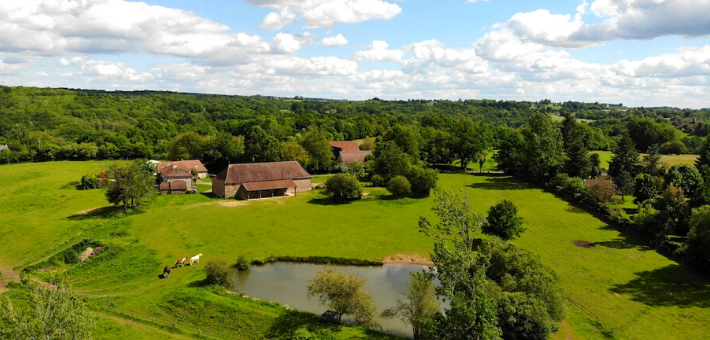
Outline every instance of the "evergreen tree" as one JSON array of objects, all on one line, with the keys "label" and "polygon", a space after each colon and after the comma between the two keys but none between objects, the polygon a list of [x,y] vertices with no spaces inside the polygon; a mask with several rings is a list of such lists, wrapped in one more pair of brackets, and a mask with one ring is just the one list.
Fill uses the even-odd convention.
[{"label": "evergreen tree", "polygon": [[[638,172],[639,166],[639,155],[633,142],[629,136],[624,136],[619,142],[614,152],[614,155],[609,163],[609,174],[612,178],[619,189],[623,191],[621,188],[623,187],[627,188],[632,179]],[[625,177],[621,178],[622,173],[626,173]]]},{"label": "evergreen tree", "polygon": [[705,139],[699,151],[699,156],[695,163],[696,168],[700,169],[703,167],[701,166],[706,166],[710,167],[710,133]]},{"label": "evergreen tree", "polygon": [[587,178],[590,174],[592,166],[584,141],[581,135],[576,135],[578,136],[571,137],[567,145],[566,153],[567,157],[565,161],[565,171],[569,176],[574,177]]},{"label": "evergreen tree", "polygon": [[589,154],[590,168],[590,177],[593,179],[598,177],[602,175],[601,162],[600,157],[598,153],[594,153],[590,155]]}]

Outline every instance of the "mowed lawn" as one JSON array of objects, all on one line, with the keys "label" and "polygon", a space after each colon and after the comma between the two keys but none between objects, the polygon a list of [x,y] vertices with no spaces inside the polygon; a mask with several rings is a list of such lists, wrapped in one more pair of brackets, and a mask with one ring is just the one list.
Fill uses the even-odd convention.
[{"label": "mowed lawn", "polygon": [[[125,310],[142,310],[158,313],[162,301],[178,299],[173,294],[189,294],[203,303],[242,304],[195,286],[202,278],[203,262],[193,268],[176,269],[169,280],[156,279],[163,267],[181,257],[204,253],[203,261],[222,258],[232,264],[242,253],[254,259],[283,255],[300,256],[328,256],[367,259],[379,259],[396,254],[426,255],[431,251],[432,241],[417,231],[419,216],[433,218],[430,199],[390,200],[382,189],[367,188],[369,195],[363,201],[334,205],[317,191],[292,197],[248,202],[210,198],[204,195],[161,196],[142,213],[116,218],[99,215],[86,218],[76,213],[107,205],[100,190],[81,191],[67,186],[68,182],[80,179],[81,174],[101,171],[109,162],[53,163],[0,166],[0,173],[10,178],[0,196],[0,205],[11,208],[0,211],[4,224],[0,225],[0,266],[11,267],[40,259],[60,248],[59,244],[87,236],[127,246],[124,255],[100,267],[69,270],[77,280],[76,287],[102,304]],[[442,174],[439,183],[441,190],[466,191],[474,209],[481,214],[502,199],[512,200],[517,206],[528,230],[514,243],[539,255],[544,263],[556,271],[571,301],[567,320],[557,338],[581,339],[611,337],[626,339],[700,339],[710,331],[710,291],[707,280],[642,245],[636,244],[592,216],[541,190],[507,177]],[[266,320],[269,312],[251,306],[253,318]]]},{"label": "mowed lawn", "polygon": [[[684,155],[661,155],[661,163],[669,167],[675,165],[680,165],[684,164],[689,165],[694,165],[699,155],[688,154]],[[596,151],[590,151],[590,154],[594,153],[598,153],[600,155],[601,167],[605,169],[608,169],[610,161],[614,154],[610,151],[594,150]],[[644,155],[646,154],[641,154],[641,159]]]}]

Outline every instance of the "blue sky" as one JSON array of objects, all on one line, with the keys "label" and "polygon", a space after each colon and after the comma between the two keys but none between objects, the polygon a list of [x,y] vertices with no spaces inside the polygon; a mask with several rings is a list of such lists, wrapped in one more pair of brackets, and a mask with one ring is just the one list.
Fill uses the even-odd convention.
[{"label": "blue sky", "polygon": [[388,99],[435,99],[486,98],[490,99],[621,102],[630,106],[710,107],[710,0],[597,0],[575,1],[464,0],[153,0],[144,2],[121,0],[26,0],[0,2],[0,84],[118,90],[162,90],[249,95],[299,96],[357,100],[378,97]]}]

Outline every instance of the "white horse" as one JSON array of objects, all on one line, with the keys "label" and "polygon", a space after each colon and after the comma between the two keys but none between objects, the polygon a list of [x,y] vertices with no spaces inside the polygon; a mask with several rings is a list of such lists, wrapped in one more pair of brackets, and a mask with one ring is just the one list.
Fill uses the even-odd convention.
[{"label": "white horse", "polygon": [[190,265],[192,266],[195,262],[199,263],[200,257],[204,255],[201,253],[199,254],[194,256],[190,258]]}]

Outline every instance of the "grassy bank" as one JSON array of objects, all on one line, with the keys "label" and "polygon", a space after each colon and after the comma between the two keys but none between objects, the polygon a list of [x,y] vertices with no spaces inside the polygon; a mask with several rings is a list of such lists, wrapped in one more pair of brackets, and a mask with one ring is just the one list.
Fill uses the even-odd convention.
[{"label": "grassy bank", "polygon": [[[71,184],[85,173],[97,172],[108,166],[107,162],[53,163],[0,166],[0,173],[6,174],[6,189],[0,193],[0,203],[9,208],[0,211],[0,216],[6,223],[0,225],[0,266],[10,268],[38,261],[84,238],[90,238],[109,245],[109,251],[99,257],[69,269],[75,288],[91,301],[92,308],[102,313],[98,338],[111,338],[120,326],[127,326],[120,337],[132,332],[139,339],[166,333],[177,338],[194,336],[197,330],[216,338],[240,334],[257,339],[292,330],[296,323],[318,325],[316,321],[265,302],[253,301],[202,286],[204,262],[214,259],[223,259],[233,264],[241,254],[255,260],[273,257],[328,257],[378,261],[395,254],[428,255],[433,242],[418,232],[418,216],[432,217],[429,199],[392,200],[383,188],[367,188],[365,200],[345,204],[333,204],[318,192],[300,194],[296,197],[247,201],[214,199],[207,195],[161,196],[143,212],[123,216],[110,209],[97,209],[107,206],[100,190],[79,191]],[[592,216],[541,190],[507,177],[441,174],[439,185],[444,190],[466,190],[474,208],[480,214],[504,198],[514,201],[525,221],[527,230],[515,243],[538,254],[544,262],[556,271],[570,300],[568,317],[556,339],[594,338],[649,339],[703,338],[710,329],[709,281],[650,249],[625,237]],[[174,270],[170,279],[159,279],[163,266],[174,263],[176,259],[203,253],[203,263]],[[337,327],[338,338],[368,338],[375,335],[356,328]],[[160,326],[173,325],[177,321],[180,332]],[[131,313],[143,313],[129,318]]]}]

